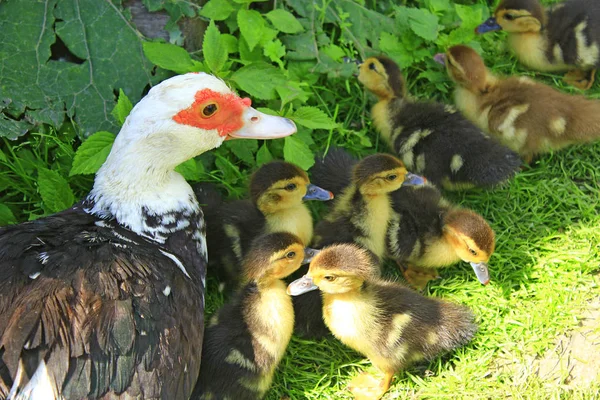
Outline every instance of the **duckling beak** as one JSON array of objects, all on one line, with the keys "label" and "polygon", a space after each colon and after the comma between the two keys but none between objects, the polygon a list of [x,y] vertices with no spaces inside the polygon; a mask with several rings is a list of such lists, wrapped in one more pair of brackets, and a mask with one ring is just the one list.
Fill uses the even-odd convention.
[{"label": "duckling beak", "polygon": [[358,59],[353,59],[349,57],[344,57],[343,60],[344,63],[354,63],[359,66],[360,66],[361,63],[362,65],[362,61]]},{"label": "duckling beak", "polygon": [[489,283],[490,279],[488,267],[487,263],[483,262],[478,263],[470,262],[471,265],[478,279],[483,285],[487,285]]},{"label": "duckling beak", "polygon": [[438,53],[433,57],[434,61],[444,66],[445,66],[446,62],[446,54],[442,53]]},{"label": "duckling beak", "polygon": [[305,201],[310,200],[327,201],[333,199],[334,197],[333,193],[313,184],[307,184],[307,190],[306,195],[301,199]]},{"label": "duckling beak", "polygon": [[320,250],[309,248],[305,248],[304,251],[304,258],[302,261],[302,265],[310,263],[315,256],[320,252]]},{"label": "duckling beak", "polygon": [[425,177],[415,174],[408,172],[405,177],[405,179],[402,185],[403,186],[419,186],[423,185],[428,181]]},{"label": "duckling beak", "polygon": [[296,125],[289,119],[282,117],[265,114],[251,107],[247,107],[242,113],[243,127],[228,134],[228,139],[273,139],[280,138],[291,135],[297,131]]},{"label": "duckling beak", "polygon": [[495,17],[492,17],[486,20],[486,21],[475,28],[475,33],[478,34],[483,34],[489,32],[500,30],[502,30],[502,28],[497,22]]},{"label": "duckling beak", "polygon": [[303,277],[296,280],[289,284],[286,291],[288,295],[296,296],[318,289],[318,288],[313,282],[312,278],[307,275],[303,276]]}]

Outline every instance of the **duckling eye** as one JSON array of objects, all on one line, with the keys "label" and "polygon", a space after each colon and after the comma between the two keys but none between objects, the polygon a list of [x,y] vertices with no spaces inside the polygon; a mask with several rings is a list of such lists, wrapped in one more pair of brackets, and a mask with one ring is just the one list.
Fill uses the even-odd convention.
[{"label": "duckling eye", "polygon": [[211,116],[218,111],[218,105],[215,103],[211,103],[207,105],[202,109],[202,115],[205,117],[209,117]]},{"label": "duckling eye", "polygon": [[510,14],[505,14],[504,17],[505,19],[510,21],[515,20],[516,17],[514,15]]},{"label": "duckling eye", "polygon": [[397,175],[395,174],[391,174],[393,175],[388,175],[386,178],[387,180],[392,181],[396,179],[397,177]]},{"label": "duckling eye", "polygon": [[286,257],[289,259],[291,259],[295,257],[296,255],[297,254],[293,251],[288,252],[285,256]]},{"label": "duckling eye", "polygon": [[477,251],[473,250],[474,249],[469,249],[470,253],[475,256],[479,255],[478,254]]},{"label": "duckling eye", "polygon": [[296,185],[296,184],[291,183],[286,186],[285,185],[285,190],[290,191],[291,191],[295,190],[297,186]]},{"label": "duckling eye", "polygon": [[337,278],[334,276],[324,276],[324,279],[330,282],[334,281]]},{"label": "duckling eye", "polygon": [[368,65],[369,69],[374,70],[376,70],[376,67],[374,63],[372,62]]}]

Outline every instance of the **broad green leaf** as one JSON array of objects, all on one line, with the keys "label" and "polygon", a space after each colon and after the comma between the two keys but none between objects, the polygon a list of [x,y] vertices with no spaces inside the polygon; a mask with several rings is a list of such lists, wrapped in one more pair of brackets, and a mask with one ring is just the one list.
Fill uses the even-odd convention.
[{"label": "broad green leaf", "polygon": [[241,4],[247,4],[255,2],[264,2],[269,0],[232,0],[236,3]]},{"label": "broad green leaf", "polygon": [[249,10],[241,9],[237,15],[237,21],[241,34],[247,43],[250,51],[252,51],[262,38],[265,23],[261,14],[254,10]]},{"label": "broad green leaf", "polygon": [[305,106],[306,107],[301,107],[293,113],[290,117],[293,121],[300,125],[304,126],[311,129],[334,129],[337,125],[334,121],[321,110],[315,107]]},{"label": "broad green leaf", "polygon": [[334,60],[338,61],[344,57],[346,55],[342,48],[336,45],[332,44],[331,45],[321,48],[320,51],[326,54]]},{"label": "broad green leaf", "polygon": [[293,163],[297,165],[304,170],[308,170],[314,163],[314,158],[313,154],[307,145],[301,140],[292,135],[292,136],[285,137],[284,148],[284,157],[285,161]]},{"label": "broad green leaf", "polygon": [[13,213],[9,207],[4,204],[0,203],[0,226],[6,226],[4,225],[14,224],[17,222],[15,217]]},{"label": "broad green leaf", "polygon": [[427,10],[415,8],[404,8],[408,16],[410,28],[416,34],[426,40],[433,41],[437,38],[438,32],[438,17]]},{"label": "broad green leaf", "polygon": [[426,0],[425,2],[427,6],[432,12],[436,13],[440,13],[446,11],[450,9],[450,1],[448,0]]},{"label": "broad green leaf", "polygon": [[281,42],[279,39],[277,39],[266,44],[263,49],[263,54],[267,57],[274,62],[280,62],[282,57],[285,56],[286,52],[285,46]]},{"label": "broad green leaf", "polygon": [[[139,100],[145,87],[156,83],[162,76],[151,75],[152,65],[145,58],[142,51],[142,38],[122,13],[119,2],[88,0],[46,0],[42,1],[0,1],[0,64],[0,99],[11,99],[13,116],[23,116],[17,120],[0,118],[0,136],[6,136],[7,131],[14,138],[34,125],[46,123],[58,128],[66,118],[73,118],[83,136],[102,130],[118,131],[118,125],[110,113],[115,104],[113,91],[122,88],[135,103]],[[65,52],[65,59],[51,59],[51,47],[59,37],[71,53]],[[7,125],[11,126],[10,132],[5,130]],[[0,112],[7,115],[5,110]]]},{"label": "broad green leaf", "polygon": [[105,161],[112,148],[112,146],[116,136],[110,132],[102,131],[92,135],[77,149],[69,176],[81,174],[95,174]]},{"label": "broad green leaf", "polygon": [[117,103],[111,112],[113,116],[121,126],[122,126],[126,118],[132,110],[133,106],[130,100],[125,94],[122,89],[119,89],[119,95]]},{"label": "broad green leaf", "polygon": [[199,14],[204,17],[208,18],[212,20],[221,21],[227,19],[235,9],[228,0],[209,0],[203,7]]},{"label": "broad green leaf", "polygon": [[276,29],[282,32],[292,34],[302,32],[304,29],[295,17],[289,12],[281,9],[277,9],[269,12],[265,15],[270,21]]},{"label": "broad green leaf", "polygon": [[228,53],[237,53],[238,51],[238,39],[234,36],[230,34],[221,34],[221,40],[226,49]]},{"label": "broad green leaf", "polygon": [[181,47],[169,43],[149,42],[145,42],[143,45],[144,53],[151,62],[160,67],[181,74],[192,72],[197,72],[201,70],[201,64],[192,59],[188,52]]},{"label": "broad green leaf", "polygon": [[405,68],[413,64],[414,59],[410,51],[400,42],[398,37],[392,34],[386,32],[382,32],[379,44],[380,49],[390,57],[397,61],[401,69]]},{"label": "broad green leaf", "polygon": [[254,161],[254,154],[258,148],[258,140],[235,140],[226,142],[226,146],[235,156],[249,165],[253,165]]},{"label": "broad green leaf", "polygon": [[258,62],[243,67],[238,70],[231,76],[231,80],[235,82],[240,88],[252,96],[261,99],[269,100],[277,98],[275,88],[280,85],[285,85],[286,81],[285,77],[279,69],[271,65],[262,62]]},{"label": "broad green leaf", "polygon": [[213,20],[209,24],[205,32],[202,46],[203,48],[204,60],[211,72],[218,73],[223,67],[228,58],[228,54],[225,45],[221,39],[221,35]]},{"label": "broad green leaf", "polygon": [[250,51],[249,47],[245,39],[241,37],[238,42],[239,46],[239,51],[242,61],[246,64],[257,62],[265,61],[265,58],[263,56],[262,51],[259,47],[255,47],[254,50]]},{"label": "broad green leaf", "polygon": [[190,159],[177,166],[175,169],[175,171],[181,174],[186,180],[191,181],[197,181],[201,179],[201,174],[203,171],[200,163],[200,168],[198,162],[194,159]]},{"label": "broad green leaf", "polygon": [[288,50],[287,60],[311,60],[317,58],[318,50],[312,34],[307,32],[302,34],[282,36],[282,41],[286,46]]},{"label": "broad green leaf", "polygon": [[263,143],[256,154],[256,162],[257,166],[260,166],[273,160],[273,156],[270,152],[266,143]]},{"label": "broad green leaf", "polygon": [[47,211],[54,213],[68,208],[72,206],[75,200],[73,193],[67,181],[58,172],[44,168],[38,168],[38,186],[41,197]]}]

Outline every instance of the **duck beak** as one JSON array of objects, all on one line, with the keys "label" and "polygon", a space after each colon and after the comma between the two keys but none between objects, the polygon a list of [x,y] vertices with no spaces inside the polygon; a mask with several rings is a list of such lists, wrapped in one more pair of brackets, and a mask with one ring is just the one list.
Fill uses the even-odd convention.
[{"label": "duck beak", "polygon": [[312,278],[307,275],[303,276],[303,277],[296,280],[289,284],[286,291],[288,295],[296,296],[318,289],[318,287],[313,283]]},{"label": "duck beak", "polygon": [[427,180],[425,177],[415,174],[408,172],[405,177],[405,179],[402,185],[403,186],[421,186],[425,184],[426,184]]},{"label": "duck beak", "polygon": [[490,279],[488,267],[487,263],[483,262],[479,263],[470,262],[472,263],[470,263],[478,279],[483,285],[487,285],[489,283]]},{"label": "duck beak", "polygon": [[302,199],[303,201],[310,200],[327,201],[333,199],[334,197],[333,193],[313,184],[307,184],[307,190],[306,194]]},{"label": "duck beak", "polygon": [[492,17],[486,20],[486,21],[475,28],[475,33],[478,34],[483,34],[489,32],[500,30],[502,30],[502,28],[497,22],[495,17]]},{"label": "duck beak", "polygon": [[228,139],[274,139],[289,136],[297,131],[296,126],[292,120],[282,117],[269,115],[262,113],[251,107],[247,107],[242,114],[243,126],[236,131],[229,133]]},{"label": "duck beak", "polygon": [[349,57],[344,57],[343,60],[344,63],[354,63],[358,66],[360,66],[362,63],[362,61],[358,59],[353,59]]},{"label": "duck beak", "polygon": [[438,53],[433,57],[434,61],[444,66],[445,66],[446,62],[446,54],[442,53]]},{"label": "duck beak", "polygon": [[320,250],[309,248],[305,248],[304,251],[304,258],[302,261],[302,265],[310,263],[315,256],[320,252]]}]

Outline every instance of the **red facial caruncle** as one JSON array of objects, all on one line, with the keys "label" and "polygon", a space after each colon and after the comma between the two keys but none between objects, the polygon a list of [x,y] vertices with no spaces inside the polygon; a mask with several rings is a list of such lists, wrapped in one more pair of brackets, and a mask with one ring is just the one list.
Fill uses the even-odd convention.
[{"label": "red facial caruncle", "polygon": [[212,130],[216,129],[222,137],[241,128],[244,124],[242,117],[243,111],[252,104],[250,98],[242,98],[232,93],[224,94],[207,89],[196,92],[194,103],[188,108],[177,113],[173,118],[174,121],[181,124],[193,126],[205,130]]}]

